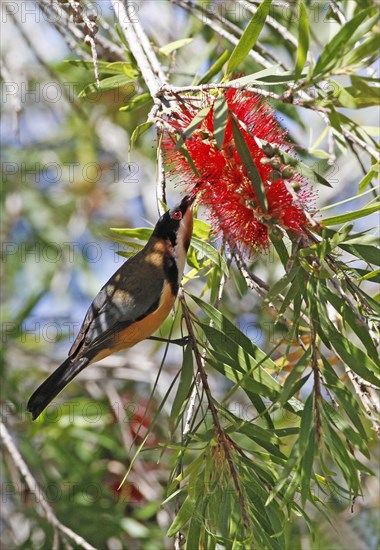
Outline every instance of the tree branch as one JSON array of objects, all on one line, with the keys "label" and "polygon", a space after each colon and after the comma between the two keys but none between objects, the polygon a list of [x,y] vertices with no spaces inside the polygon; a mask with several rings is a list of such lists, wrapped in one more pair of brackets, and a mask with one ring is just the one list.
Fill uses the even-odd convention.
[{"label": "tree branch", "polygon": [[86,550],[97,550],[83,538],[60,522],[54,513],[48,502],[44,493],[32,475],[28,467],[14,443],[4,423],[0,419],[0,437],[5,448],[11,457],[14,464],[24,479],[29,489],[32,494],[38,495],[40,505],[48,522],[51,524],[55,532],[55,540],[58,535],[67,537],[80,547]]},{"label": "tree branch", "polygon": [[140,39],[136,31],[135,24],[129,14],[130,6],[128,2],[127,3],[126,8],[121,0],[111,0],[113,9],[118,20],[121,28],[128,43],[130,49],[137,62],[150,93],[153,99],[155,98],[162,84],[157,76],[152,69],[151,64],[141,44],[141,29],[139,29]]}]

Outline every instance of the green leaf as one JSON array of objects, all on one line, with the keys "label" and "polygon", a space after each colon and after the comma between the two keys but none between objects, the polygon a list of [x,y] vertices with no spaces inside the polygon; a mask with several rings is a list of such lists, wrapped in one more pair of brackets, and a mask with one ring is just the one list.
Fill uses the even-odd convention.
[{"label": "green leaf", "polygon": [[380,208],[380,202],[374,205],[365,207],[359,210],[323,219],[322,224],[326,226],[341,224],[370,215],[371,214],[378,211]]},{"label": "green leaf", "polygon": [[380,95],[380,91],[378,85],[374,85],[368,86],[365,80],[359,77],[351,76],[352,86],[346,87],[345,89],[346,93],[349,93],[354,100],[356,108],[363,108],[373,106],[377,106],[379,103]]},{"label": "green leaf", "polygon": [[289,261],[289,254],[286,246],[282,238],[280,239],[276,236],[270,235],[270,239],[278,255],[280,260],[284,267],[285,269]]},{"label": "green leaf", "polygon": [[342,317],[345,324],[347,323],[350,328],[356,333],[362,344],[366,347],[368,355],[372,358],[375,363],[378,359],[378,354],[375,343],[373,341],[366,327],[343,300],[337,295],[332,292],[326,285],[320,285],[320,291],[328,303],[332,305],[335,309]]},{"label": "green leaf", "polygon": [[244,60],[255,45],[263,27],[271,5],[271,0],[263,0],[250,22],[244,31],[238,43],[234,49],[229,59],[226,71],[226,75],[232,73]]},{"label": "green leaf", "polygon": [[363,454],[369,458],[369,454],[367,445],[364,442],[362,435],[355,431],[343,417],[326,401],[322,401],[322,406],[327,417],[330,421],[337,429],[340,432],[344,434],[351,444],[358,448]]},{"label": "green leaf", "polygon": [[198,512],[192,516],[187,534],[186,545],[186,550],[196,549],[200,548],[200,542],[201,532],[203,531],[203,527],[201,519],[205,514],[205,510],[207,503],[202,501],[202,499],[198,499],[202,502],[196,504],[196,508]]},{"label": "green leaf", "polygon": [[167,534],[168,538],[173,536],[189,521],[192,516],[194,508],[194,502],[188,496],[185,500],[181,507],[179,511],[168,530]]},{"label": "green leaf", "polygon": [[130,151],[131,151],[135,143],[139,137],[144,134],[147,130],[153,126],[153,122],[148,121],[141,124],[137,126],[134,130],[130,139],[129,150]]},{"label": "green leaf", "polygon": [[214,106],[214,136],[218,149],[221,149],[223,144],[226,127],[228,116],[228,106],[226,101],[224,95],[222,95],[215,101]]},{"label": "green leaf", "polygon": [[164,55],[168,56],[174,51],[192,42],[194,38],[185,38],[183,39],[182,39],[171,42],[160,48],[159,47],[159,52]]},{"label": "green leaf", "polygon": [[107,64],[107,69],[111,70],[115,73],[123,74],[133,80],[135,80],[141,76],[140,73],[134,65],[130,62],[113,62]]},{"label": "green leaf", "polygon": [[380,166],[380,163],[376,163],[376,164],[371,166],[370,170],[366,176],[361,180],[359,184],[359,188],[358,192],[360,193],[364,191],[370,184],[373,178],[376,178],[378,174]]},{"label": "green leaf", "polygon": [[299,0],[299,9],[298,32],[298,43],[296,60],[295,69],[295,80],[298,80],[301,74],[306,62],[309,45],[310,36],[308,16],[303,0]]},{"label": "green leaf", "polygon": [[[119,74],[127,76],[133,79],[139,76],[139,72],[136,69],[131,63],[127,62],[118,62],[110,63],[103,61],[97,61],[98,68],[100,74],[115,75]],[[75,60],[67,60],[66,62],[73,66],[83,67],[87,70],[90,70],[92,74],[94,69],[93,61]]]},{"label": "green leaf", "polygon": [[303,506],[304,506],[309,496],[310,489],[310,485],[312,480],[313,474],[313,464],[315,449],[315,430],[316,429],[312,428],[309,435],[308,442],[306,446],[304,454],[302,458],[300,467],[301,489],[301,502]]},{"label": "green leaf", "polygon": [[196,167],[192,158],[187,150],[185,142],[179,149],[179,150],[183,156],[184,156],[195,175],[196,175],[199,179],[200,175]]},{"label": "green leaf", "polygon": [[193,224],[193,236],[195,236],[202,240],[206,240],[210,237],[211,228],[210,224],[204,221],[197,218],[195,218]]},{"label": "green leaf", "polygon": [[83,98],[93,94],[100,94],[98,93],[116,89],[125,89],[128,85],[130,92],[132,89],[135,91],[134,81],[125,75],[119,75],[106,78],[100,81],[99,89],[96,83],[92,83],[86,86],[78,95],[79,98]]},{"label": "green leaf", "polygon": [[283,84],[284,83],[293,82],[295,78],[295,74],[290,71],[285,71],[278,74],[279,65],[274,65],[270,67],[251,74],[228,81],[229,85],[239,88],[247,85],[251,85],[255,84],[264,85]]},{"label": "green leaf", "polygon": [[222,269],[222,270],[228,277],[229,273],[229,270],[225,260],[221,254],[209,243],[204,241],[193,235],[191,242],[191,244],[197,251],[201,253],[206,257],[213,263]]},{"label": "green leaf", "polygon": [[213,77],[219,73],[222,68],[224,64],[228,59],[229,57],[229,53],[226,49],[223,53],[215,62],[203,76],[198,82],[197,85],[208,83]]},{"label": "green leaf", "polygon": [[316,303],[321,322],[318,328],[318,332],[325,345],[330,349],[334,348],[337,353],[344,363],[350,367],[353,371],[364,379],[373,384],[378,385],[380,380],[374,375],[379,372],[379,365],[374,362],[371,358],[367,356],[365,352],[356,346],[337,330],[326,313],[327,307],[322,295],[319,293]]},{"label": "green leaf", "polygon": [[278,296],[294,279],[301,268],[298,264],[294,264],[292,268],[289,273],[285,273],[282,278],[275,283],[265,297],[265,302],[270,302]]},{"label": "green leaf", "polygon": [[309,438],[310,433],[313,427],[314,419],[313,411],[314,403],[314,395],[315,394],[311,393],[306,400],[303,411],[301,419],[299,437],[298,441],[300,453],[303,454],[308,446]]},{"label": "green leaf", "polygon": [[356,257],[357,257],[370,264],[380,265],[380,256],[378,251],[376,247],[374,246],[355,244],[349,244],[343,243],[338,246],[342,249]]},{"label": "green leaf", "polygon": [[332,458],[337,464],[351,490],[356,494],[360,491],[360,486],[358,476],[359,473],[354,466],[351,456],[347,451],[339,436],[335,431],[329,421],[325,420],[325,416],[323,413],[323,431],[325,440]]},{"label": "green leaf", "polygon": [[[345,52],[349,51],[351,47],[355,42],[363,37],[363,30],[369,31],[376,22],[379,16],[374,16],[367,23],[364,29],[361,24],[371,12],[373,8],[367,8],[360,12],[345,24],[323,49],[314,69],[313,76],[314,77],[327,72],[333,67],[335,63],[340,61]],[[360,34],[357,32],[361,28]]]},{"label": "green leaf", "polygon": [[191,390],[193,375],[193,360],[192,349],[190,345],[188,345],[185,350],[182,364],[179,384],[173,403],[170,416],[170,421],[171,431],[174,431],[186,407],[188,395]]},{"label": "green leaf", "polygon": [[137,96],[132,99],[129,103],[129,104],[120,108],[119,111],[124,112],[129,112],[134,110],[152,101],[152,99],[150,93],[144,93],[142,94]]},{"label": "green leaf", "polygon": [[[380,269],[376,269],[376,270],[369,272],[367,272],[358,279],[360,281],[365,280],[377,283],[378,285],[380,282]],[[362,271],[360,270],[356,270],[357,272]]]},{"label": "green leaf", "polygon": [[110,228],[114,233],[125,236],[132,239],[138,239],[142,241],[147,241],[151,237],[153,229],[143,227],[145,228]]},{"label": "green leaf", "polygon": [[360,64],[362,69],[370,65],[375,62],[378,56],[378,51],[379,37],[378,33],[371,33],[367,39],[363,41],[356,47],[350,52],[346,55],[343,61],[343,66],[348,66],[358,64]]},{"label": "green leaf", "polygon": [[373,193],[374,189],[368,189],[367,191],[359,192],[359,193],[341,201],[339,201],[336,203],[331,203],[319,209],[319,211],[323,212],[332,208],[336,208],[336,207],[341,205],[358,199],[370,193]]},{"label": "green leaf", "polygon": [[[215,328],[203,323],[199,323],[212,347],[208,349],[209,356],[208,361],[213,367],[225,376],[248,391],[268,397],[274,401],[279,397],[281,389],[280,384],[262,367],[272,361],[262,351],[251,343],[257,349],[256,356],[249,354],[229,336]],[[258,358],[262,353],[265,357],[265,361]]]},{"label": "green leaf", "polygon": [[338,375],[323,355],[321,355],[324,367],[324,375],[327,388],[334,392],[335,398],[338,402],[360,434],[363,440],[367,441],[368,438],[360,417],[362,412],[354,396],[346,385],[343,383]]},{"label": "green leaf", "polygon": [[307,375],[300,380],[299,379],[301,375],[304,371],[308,364],[310,360],[311,352],[310,347],[301,357],[297,362],[290,373],[286,379],[278,402],[280,406],[284,405],[304,384],[309,378],[311,373]]},{"label": "green leaf", "polygon": [[244,139],[234,115],[232,114],[231,118],[233,134],[234,139],[238,154],[250,179],[257,196],[259,202],[265,213],[268,209],[268,204],[263,183],[254,161],[251,156],[249,149]]},{"label": "green leaf", "polygon": [[208,114],[212,108],[212,105],[202,108],[196,115],[190,123],[186,128],[183,133],[178,140],[174,150],[176,151],[182,147],[184,143],[192,134],[199,126]]},{"label": "green leaf", "polygon": [[330,78],[329,83],[332,88],[331,92],[328,90],[327,96],[333,101],[334,105],[344,107],[350,109],[355,109],[359,107],[359,106],[355,98],[348,90],[348,88],[345,88],[336,81]]}]

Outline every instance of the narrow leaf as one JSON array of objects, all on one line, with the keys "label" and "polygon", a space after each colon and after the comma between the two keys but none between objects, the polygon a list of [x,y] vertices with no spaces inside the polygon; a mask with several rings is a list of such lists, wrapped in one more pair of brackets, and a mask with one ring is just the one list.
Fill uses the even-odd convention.
[{"label": "narrow leaf", "polygon": [[150,93],[144,93],[142,94],[137,96],[130,101],[127,105],[120,108],[119,111],[125,112],[129,112],[134,110],[142,106],[147,104],[148,102],[152,101]]},{"label": "narrow leaf", "polygon": [[322,220],[322,224],[326,226],[335,225],[345,223],[357,219],[364,217],[376,212],[380,209],[380,202],[379,202],[371,206],[366,207],[356,211],[350,212],[343,214],[326,218]]},{"label": "narrow leaf", "polygon": [[312,428],[309,435],[308,443],[306,446],[304,455],[301,462],[300,472],[301,480],[301,502],[304,506],[309,496],[310,489],[310,485],[312,478],[312,471],[315,448],[315,430],[316,429]]},{"label": "narrow leaf", "polygon": [[133,132],[131,138],[130,137],[129,151],[131,151],[135,143],[139,137],[145,133],[148,129],[152,127],[153,123],[154,122],[144,122],[136,127]]},{"label": "narrow leaf", "polygon": [[111,228],[111,231],[120,235],[121,235],[125,236],[129,238],[138,239],[143,241],[147,241],[150,237],[152,233],[152,229],[148,228]]},{"label": "narrow leaf", "polygon": [[211,110],[212,106],[213,105],[209,105],[209,106],[202,108],[196,115],[191,122],[186,128],[183,133],[183,134],[179,139],[175,147],[175,152],[182,147],[184,143],[192,134],[198,127]]},{"label": "narrow leaf", "polygon": [[167,537],[171,537],[177,533],[190,519],[192,515],[194,508],[194,502],[188,497],[187,497],[181,507],[178,513],[174,519],[167,533]]},{"label": "narrow leaf", "polygon": [[225,260],[221,255],[218,250],[217,250],[209,243],[202,240],[197,237],[193,236],[192,239],[191,244],[197,251],[201,253],[206,257],[213,263],[222,269],[225,275],[229,276],[229,270]]},{"label": "narrow leaf", "polygon": [[193,358],[191,346],[188,345],[185,350],[181,371],[180,379],[177,391],[173,403],[170,416],[170,424],[173,431],[177,425],[185,409],[189,393],[191,388],[193,376]]},{"label": "narrow leaf", "polygon": [[370,183],[371,183],[372,179],[376,177],[378,173],[380,167],[380,163],[376,163],[375,165],[372,165],[370,170],[367,175],[363,178],[359,184],[359,193],[360,193],[365,190]]},{"label": "narrow leaf", "polygon": [[204,75],[198,82],[197,85],[208,83],[214,76],[218,74],[229,57],[229,53],[227,49],[223,53],[209,69]]},{"label": "narrow leaf", "polygon": [[177,40],[169,43],[159,49],[159,52],[167,56],[174,51],[192,42],[194,38],[185,38],[183,39]]},{"label": "narrow leaf", "polygon": [[223,95],[217,99],[214,104],[214,136],[218,149],[221,149],[223,144],[226,127],[228,116],[228,108],[227,103]]},{"label": "narrow leaf", "polygon": [[[322,51],[314,70],[313,75],[315,76],[326,73],[333,66],[336,61],[341,59],[345,51],[348,51],[348,44],[352,43],[352,38],[360,25],[373,9],[371,8],[367,8],[358,13],[356,16],[349,20],[327,44]],[[356,39],[362,38],[362,34],[361,36]]]},{"label": "narrow leaf", "polygon": [[234,116],[231,116],[233,135],[238,154],[247,172],[256,193],[259,202],[264,212],[268,212],[268,204],[263,183],[254,161],[251,156],[250,152]]},{"label": "narrow leaf", "polygon": [[100,82],[99,88],[96,83],[92,83],[86,86],[78,95],[79,98],[83,98],[93,94],[100,94],[98,93],[117,89],[125,90],[127,86],[130,94],[133,89],[133,93],[135,92],[135,88],[134,81],[125,75],[120,74],[103,79]]},{"label": "narrow leaf", "polygon": [[298,80],[301,74],[306,62],[309,45],[310,34],[309,29],[309,24],[307,12],[303,1],[299,0],[299,10],[298,33],[298,43],[296,60],[295,71],[295,80]]},{"label": "narrow leaf", "polygon": [[255,45],[263,27],[271,5],[271,0],[263,0],[263,1],[258,8],[233,51],[228,62],[226,74],[229,74],[239,67],[239,66],[244,60]]}]

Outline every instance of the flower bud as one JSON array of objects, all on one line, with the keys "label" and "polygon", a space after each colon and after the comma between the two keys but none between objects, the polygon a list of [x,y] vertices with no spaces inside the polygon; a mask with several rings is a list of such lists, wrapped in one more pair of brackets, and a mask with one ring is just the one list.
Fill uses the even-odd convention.
[{"label": "flower bud", "polygon": [[277,155],[270,160],[270,166],[274,169],[276,170],[280,169],[283,164],[281,158]]},{"label": "flower bud", "polygon": [[278,151],[279,150],[275,147],[274,147],[268,143],[263,145],[262,149],[266,156],[270,158],[274,156]]},{"label": "flower bud", "polygon": [[281,172],[282,177],[285,179],[289,179],[293,177],[295,173],[295,169],[291,166],[287,165]]}]

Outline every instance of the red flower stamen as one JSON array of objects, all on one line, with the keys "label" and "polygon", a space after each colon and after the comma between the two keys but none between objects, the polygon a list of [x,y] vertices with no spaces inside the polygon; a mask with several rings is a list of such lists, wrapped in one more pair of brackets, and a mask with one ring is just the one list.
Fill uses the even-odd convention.
[{"label": "red flower stamen", "polygon": [[[231,246],[243,247],[249,250],[266,248],[269,243],[268,233],[276,226],[302,234],[309,225],[309,218],[305,213],[309,199],[313,196],[300,174],[291,175],[287,181],[280,177],[272,182],[273,168],[261,146],[255,138],[262,139],[287,152],[291,149],[286,142],[286,131],[282,129],[269,105],[259,96],[250,92],[228,89],[224,94],[228,109],[239,123],[239,128],[262,181],[268,205],[267,211],[264,211],[245,167],[239,156],[234,140],[230,115],[227,119],[223,141],[219,149],[215,136],[214,105],[201,123],[185,142],[186,149],[198,174],[194,170],[186,157],[180,149],[176,150],[177,142],[199,111],[199,106],[195,107],[192,103],[181,104],[176,116],[170,118],[171,130],[167,131],[164,144],[167,162],[172,165],[172,173],[180,177],[182,182],[186,180],[186,192],[199,196],[199,202],[208,207],[211,222],[215,233],[222,233]],[[277,169],[282,171],[285,167],[279,157]]]}]

